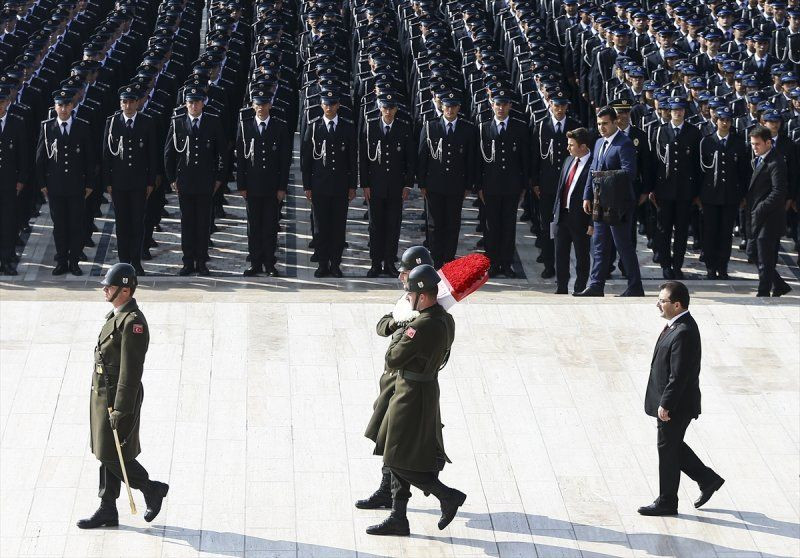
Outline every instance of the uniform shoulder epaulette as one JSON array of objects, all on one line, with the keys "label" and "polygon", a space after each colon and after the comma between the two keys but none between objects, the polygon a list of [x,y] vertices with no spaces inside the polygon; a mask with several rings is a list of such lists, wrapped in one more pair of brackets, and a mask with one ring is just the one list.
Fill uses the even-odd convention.
[{"label": "uniform shoulder epaulette", "polygon": [[322,118],[322,116],[318,116],[311,118],[308,122],[309,124],[314,123],[321,120]]},{"label": "uniform shoulder epaulette", "polygon": [[518,122],[522,124],[527,125],[527,122],[524,120],[520,118],[516,117],[511,117],[511,120],[514,121]]},{"label": "uniform shoulder epaulette", "polygon": [[353,121],[347,117],[339,116],[339,120],[349,124],[353,124]]},{"label": "uniform shoulder epaulette", "polygon": [[84,124],[89,125],[89,122],[86,120],[79,117],[74,117],[75,121],[80,122]]},{"label": "uniform shoulder epaulette", "polygon": [[6,114],[12,119],[16,119],[23,123],[24,123],[24,119],[20,116],[9,112],[9,113]]},{"label": "uniform shoulder epaulette", "polygon": [[107,121],[109,121],[113,119],[122,113],[122,111],[121,110],[117,110],[112,114],[107,117]]},{"label": "uniform shoulder epaulette", "polygon": [[54,121],[56,117],[54,116],[55,117],[48,118],[44,120],[42,120],[40,124],[43,124],[48,123]]}]

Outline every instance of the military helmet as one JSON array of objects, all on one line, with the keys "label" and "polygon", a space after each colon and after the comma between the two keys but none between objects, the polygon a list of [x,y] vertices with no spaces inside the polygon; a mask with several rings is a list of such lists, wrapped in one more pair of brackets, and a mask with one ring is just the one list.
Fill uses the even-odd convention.
[{"label": "military helmet", "polygon": [[412,246],[405,250],[401,258],[400,267],[400,271],[409,272],[419,265],[426,264],[432,266],[434,263],[429,251],[423,246]]},{"label": "military helmet", "polygon": [[442,280],[432,265],[426,264],[422,264],[414,268],[409,274],[406,289],[409,292],[413,292],[418,293],[438,289],[437,285]]},{"label": "military helmet", "polygon": [[135,288],[138,284],[136,272],[133,266],[127,263],[117,263],[110,268],[101,282],[102,285],[107,286],[111,286]]}]

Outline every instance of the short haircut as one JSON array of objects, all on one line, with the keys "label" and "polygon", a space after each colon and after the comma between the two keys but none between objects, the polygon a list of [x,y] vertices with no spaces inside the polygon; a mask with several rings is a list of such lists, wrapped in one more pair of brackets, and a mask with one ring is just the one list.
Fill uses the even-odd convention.
[{"label": "short haircut", "polygon": [[589,132],[586,128],[580,127],[575,129],[571,130],[566,133],[567,138],[570,138],[576,141],[579,145],[584,145],[588,146],[590,141],[591,136]]},{"label": "short haircut", "polygon": [[772,132],[766,127],[762,125],[756,125],[751,129],[749,133],[749,137],[753,138],[754,137],[758,138],[765,142],[772,140]]},{"label": "short haircut", "polygon": [[617,112],[613,107],[609,106],[605,106],[597,112],[596,117],[598,119],[608,116],[611,121],[616,121],[617,117]]},{"label": "short haircut", "polygon": [[669,294],[669,300],[674,303],[680,303],[684,309],[688,309],[690,300],[690,297],[688,289],[684,283],[677,281],[668,281],[660,285],[660,290],[666,290]]}]

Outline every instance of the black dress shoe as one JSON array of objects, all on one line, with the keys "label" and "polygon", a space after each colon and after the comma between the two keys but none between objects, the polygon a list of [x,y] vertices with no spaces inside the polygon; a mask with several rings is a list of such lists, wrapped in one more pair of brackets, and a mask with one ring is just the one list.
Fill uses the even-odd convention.
[{"label": "black dress shoe", "polygon": [[502,272],[502,268],[498,265],[490,265],[490,267],[488,271],[488,274],[490,278],[494,278],[498,276]]},{"label": "black dress shoe", "polygon": [[522,222],[526,222],[531,220],[531,213],[527,211],[523,211],[519,219]]},{"label": "black dress shoe", "polygon": [[260,265],[258,266],[252,266],[244,271],[243,274],[244,277],[253,277],[258,276],[261,270],[261,266]]},{"label": "black dress shoe", "polygon": [[568,288],[564,287],[558,287],[554,293],[554,294],[559,295],[567,295],[568,293]]},{"label": "black dress shoe", "polygon": [[141,277],[146,275],[146,273],[141,264],[133,264],[133,266],[137,276]]},{"label": "black dress shoe", "polygon": [[335,278],[342,278],[343,274],[339,266],[340,265],[334,265],[330,266],[330,275]]},{"label": "black dress shoe", "polygon": [[399,274],[399,272],[393,263],[384,263],[383,269],[382,271],[384,275],[391,277],[397,277]]},{"label": "black dress shoe", "polygon": [[450,489],[450,494],[447,499],[440,500],[441,517],[437,524],[439,530],[445,529],[453,520],[459,508],[466,501],[466,494],[463,493],[455,489]]},{"label": "black dress shoe", "polygon": [[273,266],[265,266],[265,271],[268,276],[273,277],[279,277],[280,275],[277,269]]},{"label": "black dress shoe", "polygon": [[316,247],[316,243],[314,239],[312,238],[313,239],[308,242],[308,247],[313,249],[314,248]]},{"label": "black dress shoe", "polygon": [[717,271],[712,269],[708,269],[706,275],[706,279],[709,280],[713,280],[718,279],[718,275]]},{"label": "black dress shoe", "polygon": [[79,257],[79,261],[85,262],[88,261],[88,258],[85,252],[83,251],[82,251]]},{"label": "black dress shoe", "polygon": [[706,503],[707,503],[714,493],[721,488],[725,481],[723,478],[718,476],[714,481],[704,488],[701,488],[701,494],[699,498],[694,502],[694,507],[699,508]]},{"label": "black dress shoe", "polygon": [[206,264],[205,263],[201,263],[197,265],[197,271],[198,275],[203,276],[208,276],[210,275],[210,271]]},{"label": "black dress shoe", "polygon": [[52,272],[52,275],[57,276],[63,275],[66,274],[69,269],[69,267],[64,263],[60,263],[55,266],[55,267]]},{"label": "black dress shoe", "polygon": [[547,279],[551,278],[555,276],[555,269],[551,267],[546,267],[541,274],[541,278]]},{"label": "black dress shoe", "polygon": [[181,276],[188,276],[195,272],[195,269],[193,265],[185,265],[179,270],[178,275]]},{"label": "black dress shoe", "polygon": [[476,248],[480,249],[484,248],[485,244],[483,237],[476,242]]},{"label": "black dress shoe", "polygon": [[669,280],[673,280],[675,279],[675,275],[672,269],[668,267],[662,267],[662,275],[664,279]]},{"label": "black dress shoe", "polygon": [[163,229],[160,224],[156,224],[154,228],[154,231],[157,232],[163,232]]},{"label": "black dress shoe", "polygon": [[69,270],[72,275],[77,276],[82,276],[83,274],[82,270],[80,268],[78,263],[76,262],[72,262],[69,266]]},{"label": "black dress shoe", "polygon": [[657,501],[649,505],[641,507],[637,510],[639,514],[647,516],[670,516],[678,514],[677,507],[667,506]]},{"label": "black dress shoe", "polygon": [[718,271],[718,278],[722,280],[726,280],[730,279],[727,269],[723,269]]},{"label": "black dress shoe", "polygon": [[169,488],[168,484],[156,481],[151,481],[151,490],[144,494],[146,506],[146,511],[143,517],[146,522],[152,522],[160,512],[162,506],[163,500],[167,495]]},{"label": "black dress shoe", "polygon": [[371,268],[367,271],[366,276],[366,277],[371,278],[376,278],[380,276],[382,269],[379,267],[374,265],[370,267]]},{"label": "black dress shoe", "polygon": [[503,272],[507,278],[508,278],[512,279],[517,278],[517,274],[513,268],[512,266],[508,265],[503,267]]},{"label": "black dress shoe", "polygon": [[684,280],[685,278],[684,274],[681,269],[678,268],[673,270],[673,274],[675,279],[678,280]]},{"label": "black dress shoe", "polygon": [[772,297],[779,297],[790,292],[793,289],[787,284],[783,283],[783,284],[774,288],[772,293]]},{"label": "black dress shoe", "polygon": [[113,505],[109,506],[101,504],[100,508],[89,518],[81,519],[77,522],[77,527],[81,529],[92,529],[100,527],[115,527],[119,525],[117,508]]},{"label": "black dress shoe", "polygon": [[573,296],[580,297],[604,297],[604,291],[599,289],[595,287],[590,286],[582,291],[573,293]]},{"label": "black dress shoe", "polygon": [[540,254],[541,255],[537,256],[536,261],[538,263],[543,263],[544,261],[544,257]]},{"label": "black dress shoe", "polygon": [[367,527],[366,533],[370,535],[391,536],[410,536],[410,528],[407,518],[396,518],[391,515],[379,524]]},{"label": "black dress shoe", "polygon": [[329,270],[327,266],[323,266],[321,265],[315,270],[314,275],[314,277],[319,278],[327,277],[329,274]]},{"label": "black dress shoe", "polygon": [[627,289],[622,293],[616,296],[621,297],[644,297],[645,295],[643,288],[640,286],[635,288]]},{"label": "black dress shoe", "polygon": [[379,489],[375,491],[372,495],[365,499],[356,500],[355,507],[359,509],[391,509],[393,500],[390,492],[385,492]]},{"label": "black dress shoe", "polygon": [[5,274],[9,276],[17,276],[18,272],[16,268],[16,265],[12,263],[8,263],[5,268]]},{"label": "black dress shoe", "polygon": [[315,251],[310,257],[310,262],[312,262],[317,263],[319,260],[318,254]]},{"label": "black dress shoe", "polygon": [[654,244],[654,243],[653,239],[648,239],[646,243],[646,245],[648,249],[652,249]]}]

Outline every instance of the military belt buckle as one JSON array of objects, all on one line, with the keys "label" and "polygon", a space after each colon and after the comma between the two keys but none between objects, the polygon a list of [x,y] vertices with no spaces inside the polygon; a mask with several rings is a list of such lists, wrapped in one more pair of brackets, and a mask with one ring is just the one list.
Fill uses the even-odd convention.
[{"label": "military belt buckle", "polygon": [[104,367],[100,364],[95,364],[95,373],[99,374],[97,375],[101,375],[104,373],[103,368]]}]

